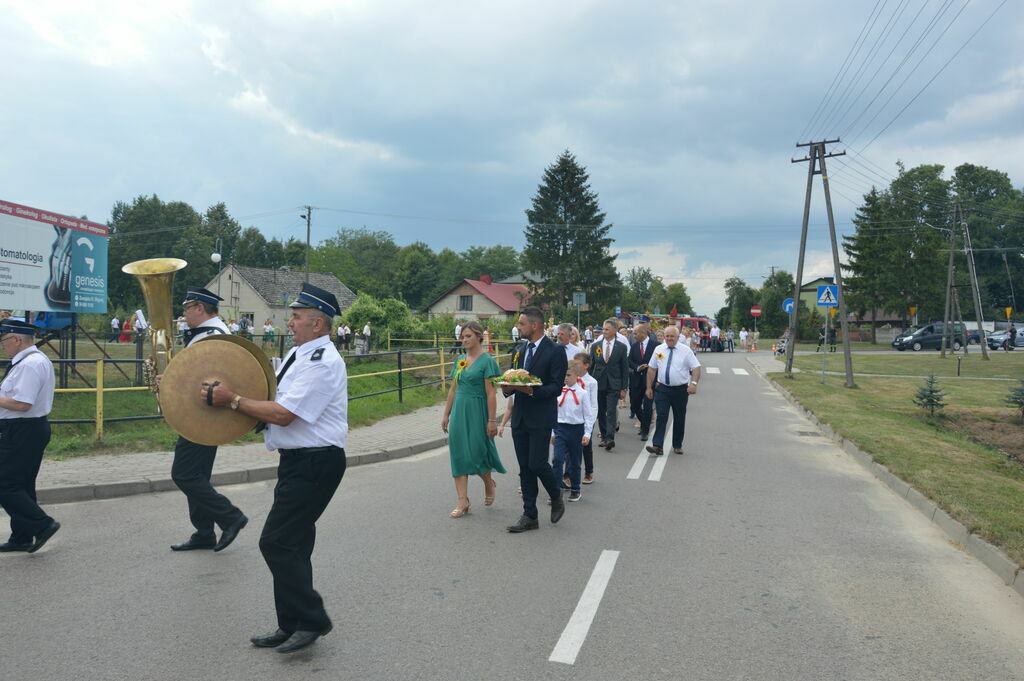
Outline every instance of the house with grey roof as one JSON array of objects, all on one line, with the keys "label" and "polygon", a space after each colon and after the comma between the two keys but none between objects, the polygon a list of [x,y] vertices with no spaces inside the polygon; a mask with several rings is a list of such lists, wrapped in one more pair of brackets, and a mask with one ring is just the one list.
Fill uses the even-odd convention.
[{"label": "house with grey roof", "polygon": [[[226,320],[250,317],[258,333],[268,317],[276,328],[283,330],[290,316],[289,304],[295,300],[306,278],[306,272],[285,267],[277,269],[259,268],[230,264],[205,286],[225,300],[220,305],[220,316]],[[342,312],[350,307],[356,299],[356,295],[332,274],[319,272],[309,272],[309,283],[332,293],[337,297]]]}]

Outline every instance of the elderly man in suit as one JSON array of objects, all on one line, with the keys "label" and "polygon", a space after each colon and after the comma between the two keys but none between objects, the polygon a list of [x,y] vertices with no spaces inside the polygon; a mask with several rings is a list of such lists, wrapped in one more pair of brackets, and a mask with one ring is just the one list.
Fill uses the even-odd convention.
[{"label": "elderly man in suit", "polygon": [[656,339],[652,338],[648,328],[644,323],[634,328],[634,342],[631,347],[628,358],[630,373],[629,385],[631,409],[640,421],[640,431],[639,436],[642,441],[647,441],[652,417],[653,401],[646,396],[646,383],[648,366],[657,344]]},{"label": "elderly man in suit", "polygon": [[517,324],[523,341],[514,351],[513,368],[522,368],[543,382],[538,386],[517,386],[505,389],[506,396],[514,393],[511,421],[512,438],[520,470],[520,478],[524,510],[517,523],[507,528],[510,533],[520,533],[539,528],[536,500],[539,492],[538,479],[551,498],[551,523],[558,523],[564,512],[564,502],[561,497],[560,484],[549,462],[549,445],[552,432],[557,422],[557,398],[562,393],[567,367],[566,353],[563,348],[545,336],[543,312],[537,307],[527,307],[521,313]]},{"label": "elderly man in suit", "polygon": [[611,317],[603,323],[602,338],[595,342],[590,349],[592,361],[591,374],[598,383],[598,421],[601,433],[600,445],[610,451],[614,448],[618,419],[618,401],[625,397],[625,392],[629,384],[628,345],[617,340],[618,330],[618,321]]}]

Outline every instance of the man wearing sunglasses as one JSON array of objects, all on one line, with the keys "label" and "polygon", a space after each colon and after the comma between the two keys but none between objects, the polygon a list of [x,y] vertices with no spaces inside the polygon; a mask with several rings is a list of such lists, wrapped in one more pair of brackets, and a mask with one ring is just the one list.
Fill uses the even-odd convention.
[{"label": "man wearing sunglasses", "polygon": [[[215,490],[210,481],[217,450],[217,446],[201,445],[179,436],[175,449],[171,472],[172,479],[187,498],[190,520],[196,530],[187,541],[171,546],[172,551],[211,550],[218,552],[228,547],[247,523],[247,517],[222,494]],[[188,287],[183,306],[183,316],[189,328],[183,332],[183,342],[186,347],[199,340],[212,335],[230,333],[219,315],[218,303],[223,299],[206,289],[199,287]],[[220,540],[216,537],[215,525],[222,529]]]},{"label": "man wearing sunglasses", "polygon": [[0,387],[0,505],[10,517],[11,535],[8,541],[0,545],[0,552],[37,552],[60,528],[60,524],[42,510],[37,503],[35,486],[44,451],[50,439],[51,431],[47,417],[52,407],[55,384],[53,368],[49,358],[34,346],[35,329],[31,324],[6,318],[0,325],[0,345],[11,360]]}]

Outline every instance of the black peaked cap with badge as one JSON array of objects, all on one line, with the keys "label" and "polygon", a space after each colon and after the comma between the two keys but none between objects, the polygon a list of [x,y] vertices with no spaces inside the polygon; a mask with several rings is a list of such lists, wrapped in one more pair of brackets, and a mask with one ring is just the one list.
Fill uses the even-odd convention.
[{"label": "black peaked cap with badge", "polygon": [[0,324],[0,333],[4,334],[11,333],[34,335],[36,330],[36,327],[26,322],[14,319],[5,319]]},{"label": "black peaked cap with badge", "polygon": [[191,301],[198,301],[210,304],[216,307],[224,299],[203,287],[189,286],[184,300],[182,304],[185,304]]},{"label": "black peaked cap with badge", "polygon": [[291,303],[289,307],[292,308],[316,309],[324,313],[333,318],[340,313],[340,306],[335,295],[328,291],[307,283],[303,283],[302,288],[295,302]]}]

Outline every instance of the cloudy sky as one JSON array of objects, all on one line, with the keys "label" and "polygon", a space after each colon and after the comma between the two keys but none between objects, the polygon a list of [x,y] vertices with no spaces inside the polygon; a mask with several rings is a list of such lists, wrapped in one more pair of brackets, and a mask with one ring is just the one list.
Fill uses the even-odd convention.
[{"label": "cloudy sky", "polygon": [[[1005,171],[1019,188],[1024,182],[1024,3],[1003,0],[707,1],[419,2],[408,0],[319,0],[99,2],[0,1],[0,56],[6,95],[0,105],[5,162],[0,165],[0,199],[106,222],[113,204],[147,193],[202,209],[223,200],[244,225],[257,225],[267,236],[305,235],[298,205],[314,205],[314,242],[346,226],[388,230],[400,244],[422,239],[435,248],[501,243],[522,247],[523,214],[546,166],[567,148],[587,167],[616,239],[620,270],[645,264],[669,281],[684,281],[699,312],[713,314],[722,303],[722,282],[735,273],[756,286],[774,265],[794,272],[807,171],[794,142],[841,136],[849,155],[830,166],[837,220],[844,231],[858,199],[872,184],[887,185],[897,163],[976,163]],[[832,273],[820,184],[815,194],[806,278]]]}]

